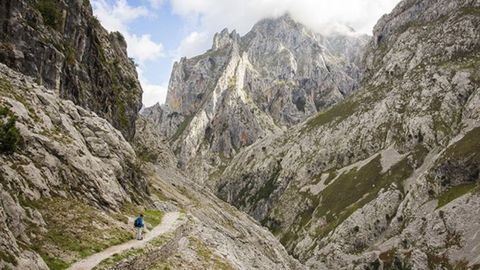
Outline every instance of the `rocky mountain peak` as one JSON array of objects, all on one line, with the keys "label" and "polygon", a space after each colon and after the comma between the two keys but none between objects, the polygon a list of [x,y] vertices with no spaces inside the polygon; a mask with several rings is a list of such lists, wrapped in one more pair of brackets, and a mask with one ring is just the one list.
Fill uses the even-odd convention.
[{"label": "rocky mountain peak", "polygon": [[240,39],[240,35],[234,30],[230,33],[228,29],[226,28],[221,31],[222,32],[214,34],[212,50],[219,50],[233,44],[234,43],[239,41]]},{"label": "rocky mountain peak", "polygon": [[[339,35],[329,38],[325,38],[292,19],[287,13],[286,15],[276,18],[265,19],[259,22],[244,37],[225,29],[215,35],[212,48],[204,54],[189,59],[185,58],[174,64],[168,90],[166,105],[145,110],[153,122],[158,123],[159,129],[174,145],[181,164],[190,166],[194,164],[193,159],[199,158],[198,163],[207,162],[210,169],[192,170],[199,173],[202,179],[208,175],[207,170],[214,169],[242,149],[258,139],[282,129],[299,123],[311,115],[342,100],[356,89],[362,73],[356,62],[361,57],[363,46],[366,42],[365,37],[350,37]],[[218,159],[219,152],[226,160]]]},{"label": "rocky mountain peak", "polygon": [[[407,0],[401,2],[391,13],[380,20],[359,64],[367,70],[358,90],[343,100],[300,124],[258,140],[235,156],[219,176],[210,178],[219,180],[216,186],[220,197],[242,209],[275,232],[289,251],[312,269],[439,269],[443,268],[474,269],[479,267],[480,260],[475,248],[478,241],[479,222],[480,182],[478,175],[480,141],[476,138],[480,131],[480,74],[478,69],[480,46],[480,2],[460,0],[443,1]],[[349,39],[328,39],[325,48],[348,48]],[[450,240],[452,236],[456,239],[454,245]]]}]

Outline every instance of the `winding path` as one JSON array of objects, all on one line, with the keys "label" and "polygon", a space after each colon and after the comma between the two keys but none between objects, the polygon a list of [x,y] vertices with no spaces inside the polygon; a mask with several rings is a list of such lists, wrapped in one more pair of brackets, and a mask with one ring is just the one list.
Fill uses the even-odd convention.
[{"label": "winding path", "polygon": [[144,235],[143,240],[132,240],[119,245],[113,246],[106,249],[98,253],[96,253],[75,263],[67,269],[72,270],[88,270],[92,269],[102,261],[114,255],[130,249],[136,249],[144,247],[148,242],[161,235],[172,231],[176,228],[177,222],[176,222],[180,216],[180,212],[169,212],[164,215],[160,224]]}]

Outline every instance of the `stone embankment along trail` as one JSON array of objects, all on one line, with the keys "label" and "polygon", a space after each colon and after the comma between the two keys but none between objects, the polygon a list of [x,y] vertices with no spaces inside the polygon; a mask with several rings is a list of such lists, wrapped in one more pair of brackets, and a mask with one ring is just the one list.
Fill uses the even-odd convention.
[{"label": "stone embankment along trail", "polygon": [[149,232],[145,234],[144,239],[139,241],[137,240],[132,240],[122,244],[110,247],[98,253],[96,253],[75,263],[67,269],[72,270],[87,270],[92,269],[96,266],[102,261],[114,255],[130,249],[136,249],[144,247],[150,241],[163,234],[173,231],[177,227],[180,214],[179,212],[169,212],[162,218],[162,222],[157,226]]}]

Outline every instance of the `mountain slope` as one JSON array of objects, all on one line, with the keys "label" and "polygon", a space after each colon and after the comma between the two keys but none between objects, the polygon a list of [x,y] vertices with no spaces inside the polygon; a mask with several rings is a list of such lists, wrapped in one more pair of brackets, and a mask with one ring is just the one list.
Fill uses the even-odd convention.
[{"label": "mountain slope", "polygon": [[[125,225],[108,215],[102,214],[101,209],[119,211],[127,204],[147,202],[147,182],[138,168],[135,152],[119,131],[115,129],[105,120],[95,114],[58,97],[54,92],[38,85],[31,78],[13,71],[0,63],[0,110],[4,112],[1,117],[0,187],[0,219],[2,223],[0,266],[21,269],[47,269],[44,259],[50,267],[72,260],[90,252],[129,237]],[[13,118],[15,124],[4,133],[5,128]],[[96,230],[103,230],[103,238],[98,237]],[[96,226],[90,223],[93,219],[97,222]],[[82,240],[77,243],[80,234]]]},{"label": "mountain slope", "polygon": [[364,36],[323,36],[313,32],[286,15],[276,19],[267,19],[257,23],[249,33],[241,37],[234,31],[230,33],[226,29],[215,35],[212,49],[202,55],[189,59],[183,58],[174,65],[168,91],[166,106],[156,106],[146,109],[143,114],[159,125],[159,129],[172,143],[182,168],[187,168],[196,178],[207,179],[209,174],[219,173],[226,162],[243,148],[266,136],[298,123],[320,110],[339,101],[356,89],[361,73],[357,64],[361,54],[361,49],[366,40]]},{"label": "mountain slope", "polygon": [[[132,263],[141,269],[159,264],[172,269],[198,269],[199,265],[206,268],[249,269],[256,267],[275,269],[303,269],[302,265],[290,256],[274,236],[248,216],[218,199],[210,192],[203,190],[176,170],[175,158],[168,148],[156,139],[160,136],[145,119],[138,119],[139,131],[135,139],[138,156],[118,130],[105,120],[69,101],[60,99],[54,92],[36,84],[34,79],[18,73],[0,63],[0,224],[0,269],[65,269],[74,262],[112,246],[132,239],[132,224],[127,220],[143,211],[149,230],[153,227],[153,222],[161,219],[164,212],[179,211],[184,212],[184,224],[172,233],[153,240],[153,244],[135,253],[121,254],[122,262],[104,262],[105,269],[132,269]],[[146,155],[144,149],[150,149]]]},{"label": "mountain slope", "polygon": [[480,17],[478,1],[446,1],[408,0],[400,3],[391,14],[384,16],[375,27],[374,37],[368,46],[364,61],[365,77],[359,90],[341,103],[284,132],[263,138],[237,155],[223,173],[217,185],[218,196],[250,214],[272,230],[292,254],[312,268],[323,269],[350,267],[377,269],[382,265],[387,268],[401,266],[416,269],[435,269],[439,267],[465,267],[480,264],[477,252],[479,223],[478,148],[480,78],[478,69],[480,48]]},{"label": "mountain slope", "polygon": [[125,39],[119,32],[108,33],[93,15],[89,1],[40,0],[36,1],[28,0],[5,0],[0,3],[0,22],[2,26],[0,33],[0,62],[24,74],[37,78],[37,82],[50,89],[54,89],[63,98],[71,100],[76,104],[93,111],[110,122],[129,140],[133,138],[135,131],[135,122],[137,114],[141,107],[142,90],[138,80],[134,62],[127,56]]}]

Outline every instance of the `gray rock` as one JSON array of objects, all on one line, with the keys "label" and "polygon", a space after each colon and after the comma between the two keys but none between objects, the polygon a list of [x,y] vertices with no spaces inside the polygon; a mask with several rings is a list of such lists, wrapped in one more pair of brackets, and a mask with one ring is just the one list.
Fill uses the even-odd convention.
[{"label": "gray rock", "polygon": [[135,131],[135,122],[137,114],[141,107],[142,90],[138,80],[134,63],[127,55],[125,39],[118,33],[108,33],[93,15],[91,6],[88,1],[58,1],[51,10],[47,9],[43,10],[40,5],[33,1],[20,0],[5,0],[1,5],[0,21],[3,26],[0,38],[0,61],[15,70],[36,78],[38,82],[59,93],[62,98],[71,100],[76,104],[93,111],[113,124],[129,141],[133,138]]},{"label": "gray rock", "polygon": [[310,116],[342,100],[356,89],[362,74],[359,64],[364,46],[367,40],[366,36],[347,36],[341,35],[323,36],[292,20],[287,14],[277,19],[266,19],[256,24],[251,31],[242,37],[234,31],[230,32],[226,29],[215,35],[212,48],[204,54],[188,59],[184,58],[174,64],[167,95],[166,105],[156,105],[143,111],[143,115],[147,117],[157,124],[160,131],[172,144],[172,148],[179,159],[179,165],[190,172],[200,182],[205,181],[212,173],[218,175],[222,166],[243,148],[268,135],[301,122]]}]

